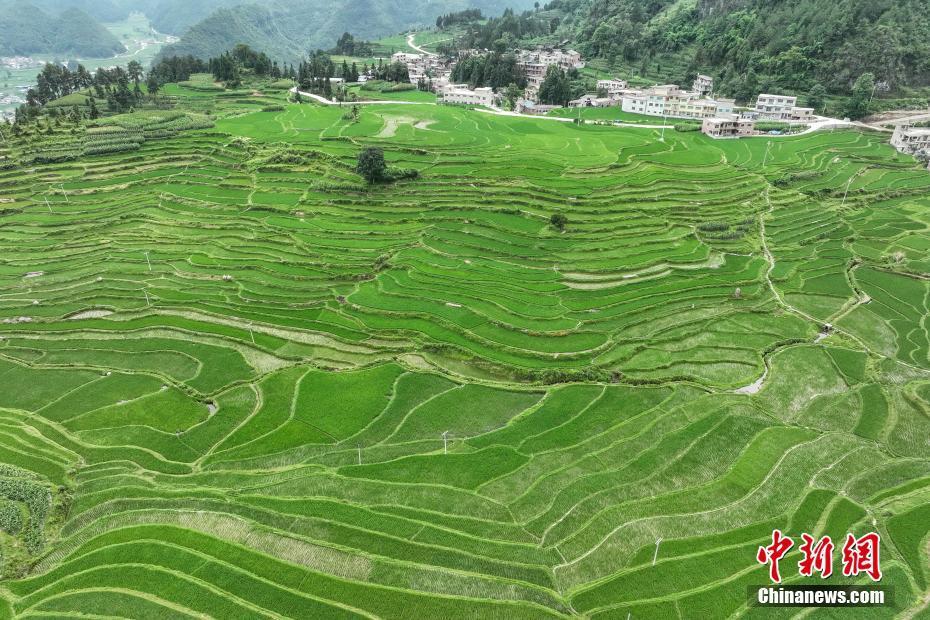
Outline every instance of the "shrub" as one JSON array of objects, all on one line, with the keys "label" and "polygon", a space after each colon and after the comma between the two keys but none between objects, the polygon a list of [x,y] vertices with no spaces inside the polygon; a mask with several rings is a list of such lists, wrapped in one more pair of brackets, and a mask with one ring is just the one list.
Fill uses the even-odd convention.
[{"label": "shrub", "polygon": [[369,147],[364,149],[359,153],[356,170],[370,184],[384,180],[386,175],[387,169],[382,149],[373,147]]}]

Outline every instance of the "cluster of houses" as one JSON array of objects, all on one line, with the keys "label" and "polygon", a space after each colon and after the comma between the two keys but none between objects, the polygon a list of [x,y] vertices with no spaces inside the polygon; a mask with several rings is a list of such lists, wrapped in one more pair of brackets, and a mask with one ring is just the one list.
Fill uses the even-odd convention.
[{"label": "cluster of houses", "polygon": [[571,50],[539,48],[535,50],[522,50],[517,55],[517,66],[524,73],[527,83],[525,95],[530,101],[535,99],[544,80],[549,67],[554,65],[567,72],[584,68],[585,64],[577,51]]},{"label": "cluster of houses", "polygon": [[[399,52],[392,55],[391,62],[404,64],[407,68],[410,81],[413,85],[418,85],[424,82],[438,95],[441,101],[452,104],[469,105],[494,106],[499,102],[499,98],[491,88],[470,88],[468,84],[456,84],[451,82],[451,75],[455,60],[436,55]],[[470,52],[460,52],[460,58]]]},{"label": "cluster of houses", "polygon": [[[597,81],[597,93],[585,95],[569,102],[569,107],[578,108],[618,107],[625,112],[666,118],[701,120],[703,133],[714,138],[737,138],[755,135],[757,121],[771,121],[801,124],[816,120],[814,108],[797,106],[797,96],[760,93],[753,108],[738,109],[734,100],[714,95],[714,78],[699,73],[687,91],[674,84],[657,85],[643,89],[630,88],[627,82],[621,79],[602,79]],[[500,96],[491,88],[471,88],[466,84],[451,83],[452,68],[458,59],[481,52],[474,50],[462,50],[457,59],[434,55],[400,52],[393,54],[392,61],[406,64],[411,83],[416,84],[426,81],[443,103],[492,107],[500,104]],[[557,66],[565,72],[584,68],[585,64],[580,54],[572,49],[539,48],[517,51],[517,65],[526,77],[527,85],[523,98],[517,101],[515,111],[521,114],[545,115],[561,106],[537,104],[538,93],[550,66]],[[913,154],[930,156],[930,128],[898,125],[890,142],[897,150]]]},{"label": "cluster of houses", "polygon": [[569,102],[569,107],[603,107],[618,106],[625,112],[667,118],[701,120],[704,133],[713,137],[740,137],[754,134],[756,121],[775,121],[803,123],[814,119],[814,109],[797,106],[797,98],[792,96],[759,94],[754,108],[738,111],[734,100],[713,96],[713,78],[706,75],[697,75],[690,90],[684,90],[675,84],[658,85],[644,89],[630,89],[625,81],[616,79],[602,80],[597,81],[597,95],[589,94]]},{"label": "cluster of houses", "polygon": [[[452,69],[456,60],[434,55],[399,52],[392,55],[392,62],[399,62],[406,65],[411,83],[416,85],[425,80],[444,103],[491,106],[499,104],[499,97],[489,88],[471,88],[466,84],[455,84],[451,82]],[[584,68],[585,64],[578,51],[548,48],[540,48],[533,50],[522,50],[517,52],[517,66],[524,73],[527,83],[525,94],[529,103],[536,97],[550,66],[554,65],[565,71]],[[459,52],[459,59],[472,54],[482,53],[476,50],[464,50]]]}]

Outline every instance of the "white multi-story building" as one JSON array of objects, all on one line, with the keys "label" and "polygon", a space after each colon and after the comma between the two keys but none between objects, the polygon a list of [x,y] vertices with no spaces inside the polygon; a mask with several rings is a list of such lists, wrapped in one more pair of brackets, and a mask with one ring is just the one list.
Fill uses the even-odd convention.
[{"label": "white multi-story building", "polygon": [[790,120],[792,115],[792,110],[796,107],[797,97],[781,95],[760,94],[757,99],[755,111],[757,118],[763,120],[773,120],[777,121],[786,120]]},{"label": "white multi-story building", "polygon": [[646,114],[646,105],[647,99],[646,95],[642,92],[631,91],[631,92],[624,94],[621,100],[621,109],[625,112],[640,114]]},{"label": "white multi-story building", "polygon": [[604,90],[610,96],[621,94],[628,87],[628,83],[624,80],[612,79],[597,80],[597,91]]},{"label": "white multi-story building", "polygon": [[449,84],[440,91],[440,100],[444,103],[464,105],[480,105],[490,107],[495,105],[497,101],[497,97],[492,88],[486,87],[470,89],[467,84]]},{"label": "white multi-story building", "polygon": [[702,133],[714,138],[736,138],[753,135],[755,128],[755,121],[750,119],[726,118],[719,117],[704,119],[702,125]]},{"label": "white multi-story building", "polygon": [[414,53],[396,52],[391,57],[392,62],[406,64],[411,62],[418,61],[422,59],[422,55]]},{"label": "white multi-story building", "polygon": [[699,74],[695,79],[692,85],[692,91],[702,97],[709,97],[713,92],[714,81],[712,77],[707,75]]},{"label": "white multi-story building", "polygon": [[915,154],[923,152],[930,153],[930,128],[917,128],[905,124],[896,126],[891,139],[891,144],[899,151],[911,154]]},{"label": "white multi-story building", "polygon": [[734,100],[717,100],[704,98],[698,93],[687,91],[683,91],[676,85],[670,84],[657,86],[641,91],[625,91],[622,98],[621,105],[622,110],[626,112],[657,116],[664,116],[676,118],[686,118],[703,119],[732,113],[734,108]]}]

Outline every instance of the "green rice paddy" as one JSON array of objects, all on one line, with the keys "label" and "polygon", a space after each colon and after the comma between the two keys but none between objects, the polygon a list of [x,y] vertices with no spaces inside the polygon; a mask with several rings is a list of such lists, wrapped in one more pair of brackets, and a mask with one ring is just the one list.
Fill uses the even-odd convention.
[{"label": "green rice paddy", "polygon": [[[118,119],[114,126],[146,136],[130,149],[0,172],[0,617],[309,617],[464,618],[468,617],[725,618],[764,615],[747,605],[747,586],[767,583],[767,570],[754,557],[776,527],[790,536],[880,532],[885,585],[894,586],[893,605],[857,612],[867,618],[922,613],[930,576],[930,324],[930,172],[892,150],[881,135],[847,130],[771,140],[713,141],[697,133],[587,125],[498,116],[442,105],[364,107],[356,124],[339,108],[297,104],[263,113],[266,97],[171,86],[165,92],[195,113],[216,119],[209,128],[191,121],[154,133],[151,119]],[[419,179],[368,189],[352,169],[364,146],[382,146],[391,166],[419,169]],[[781,564],[787,583],[799,583],[796,547]],[[548,225],[556,211],[569,218],[565,233]],[[823,608],[804,617],[836,617]]]}]

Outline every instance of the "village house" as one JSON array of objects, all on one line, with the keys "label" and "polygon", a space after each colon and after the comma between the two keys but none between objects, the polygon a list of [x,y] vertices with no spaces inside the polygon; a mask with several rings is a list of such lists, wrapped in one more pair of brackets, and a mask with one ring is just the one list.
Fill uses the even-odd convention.
[{"label": "village house", "polygon": [[587,94],[575,100],[569,101],[568,106],[572,108],[593,107],[599,108],[613,106],[619,104],[619,101],[610,97],[597,97],[593,95]]},{"label": "village house", "polygon": [[710,76],[698,74],[693,83],[691,91],[697,94],[701,97],[708,97],[712,94],[714,82],[713,78]]},{"label": "village house", "polygon": [[579,53],[573,50],[564,51],[560,49],[544,49],[540,48],[532,51],[523,50],[517,53],[517,67],[525,74],[527,81],[526,95],[531,98],[535,97],[545,78],[549,66],[555,65],[564,71],[583,68],[585,65]]},{"label": "village house", "polygon": [[797,98],[793,96],[763,94],[759,94],[757,100],[754,110],[757,118],[761,120],[771,120],[776,121],[789,120],[792,115],[792,111],[796,106]]},{"label": "village house", "polygon": [[449,84],[442,89],[439,94],[439,98],[442,103],[463,105],[478,105],[492,107],[497,103],[498,98],[491,87],[486,87],[470,89],[467,84]]},{"label": "village house", "polygon": [[431,56],[402,52],[398,52],[392,55],[392,62],[403,64],[407,67],[410,83],[415,85],[419,84],[421,80],[433,83],[433,87],[438,93],[436,82],[442,83],[442,78],[448,78],[451,74],[450,64],[448,60],[439,56]]},{"label": "village house", "polygon": [[795,121],[810,121],[814,119],[814,109],[805,107],[794,107],[792,110],[790,120]]},{"label": "village house", "polygon": [[723,116],[735,114],[736,110],[736,103],[734,99],[720,98],[713,98],[717,105],[717,111],[718,115]]},{"label": "village house", "polygon": [[539,104],[531,100],[521,99],[516,102],[515,111],[520,114],[543,116],[554,110],[558,109],[561,106],[544,104]]},{"label": "village house", "polygon": [[416,61],[422,60],[422,55],[414,53],[397,52],[392,55],[391,59],[393,63],[397,63],[406,64]]},{"label": "village house", "polygon": [[923,152],[930,153],[930,127],[924,128],[918,128],[906,124],[902,124],[895,127],[891,140],[891,143],[898,151],[910,154],[915,154]]},{"label": "village house", "polygon": [[606,91],[609,96],[613,96],[620,95],[628,87],[628,83],[624,80],[612,79],[597,80],[597,91]]},{"label": "village house", "polygon": [[731,99],[722,99],[718,100],[702,97],[698,92],[684,91],[674,84],[656,86],[642,91],[624,91],[621,103],[622,110],[626,112],[656,116],[664,116],[676,118],[684,118],[703,119],[732,114],[735,108],[735,101]]},{"label": "village house", "polygon": [[751,119],[729,118],[718,117],[716,118],[704,118],[702,125],[702,133],[713,138],[738,138],[753,135],[755,131],[755,121]]}]

